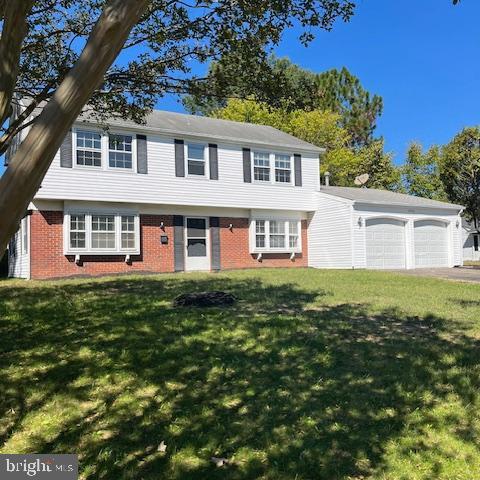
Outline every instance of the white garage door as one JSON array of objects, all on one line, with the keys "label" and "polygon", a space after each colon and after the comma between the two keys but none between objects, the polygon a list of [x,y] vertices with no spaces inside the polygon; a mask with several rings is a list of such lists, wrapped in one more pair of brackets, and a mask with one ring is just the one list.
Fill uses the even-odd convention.
[{"label": "white garage door", "polygon": [[405,241],[405,229],[404,222],[398,220],[388,219],[372,219],[366,221],[366,252],[367,268],[380,269],[401,269],[406,268]]},{"label": "white garage door", "polygon": [[415,222],[414,227],[415,266],[418,268],[433,267],[448,267],[448,248],[447,227],[445,223],[437,221],[427,220]]}]

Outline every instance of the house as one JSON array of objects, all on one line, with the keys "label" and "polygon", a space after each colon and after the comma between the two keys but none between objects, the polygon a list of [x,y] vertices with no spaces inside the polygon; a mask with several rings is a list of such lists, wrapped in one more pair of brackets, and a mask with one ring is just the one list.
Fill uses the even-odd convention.
[{"label": "house", "polygon": [[412,268],[416,266],[453,266],[462,264],[460,206],[373,190],[320,186],[319,155],[322,149],[270,127],[154,110],[143,126],[114,118],[108,122],[108,129],[102,128],[89,116],[80,117],[66,137],[9,247],[9,271],[11,276],[36,279],[131,272],[163,272],[271,267],[386,268]]},{"label": "house", "polygon": [[479,246],[480,242],[480,229],[475,227],[474,224],[463,219],[462,223],[463,243],[463,259],[469,261],[480,261],[480,250]]}]

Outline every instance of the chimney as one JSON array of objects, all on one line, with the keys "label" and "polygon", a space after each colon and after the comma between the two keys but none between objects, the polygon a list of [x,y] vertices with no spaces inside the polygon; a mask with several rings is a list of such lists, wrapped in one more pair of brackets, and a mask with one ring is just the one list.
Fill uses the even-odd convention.
[{"label": "chimney", "polygon": [[327,170],[324,175],[325,179],[325,186],[330,186],[330,174]]}]

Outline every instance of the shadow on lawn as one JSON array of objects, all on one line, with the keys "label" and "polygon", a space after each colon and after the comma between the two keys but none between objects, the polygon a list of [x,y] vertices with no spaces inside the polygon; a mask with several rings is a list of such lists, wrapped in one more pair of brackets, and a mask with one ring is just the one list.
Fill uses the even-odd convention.
[{"label": "shadow on lawn", "polygon": [[[40,452],[78,452],[84,478],[217,479],[275,479],[360,478],[380,468],[386,442],[399,436],[409,415],[455,392],[464,405],[474,404],[479,379],[470,374],[478,364],[478,344],[436,316],[410,318],[395,310],[371,316],[368,305],[311,306],[329,292],[309,292],[289,284],[269,286],[256,279],[239,280],[217,277],[199,280],[183,276],[176,279],[159,277],[91,282],[31,288],[2,286],[0,306],[0,419],[0,446]],[[173,309],[169,303],[178,293],[218,288],[234,292],[242,301],[230,309]],[[233,464],[219,470],[208,461],[212,455],[234,458]],[[158,452],[157,447],[163,439],[167,445],[167,453]],[[458,434],[468,435],[468,428]]]}]

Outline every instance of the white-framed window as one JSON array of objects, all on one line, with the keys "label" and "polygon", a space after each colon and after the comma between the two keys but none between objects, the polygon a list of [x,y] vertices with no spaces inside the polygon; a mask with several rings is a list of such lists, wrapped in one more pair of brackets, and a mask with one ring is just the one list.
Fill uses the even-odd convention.
[{"label": "white-framed window", "polygon": [[116,212],[66,212],[64,222],[65,254],[140,254],[140,222],[138,213]]},{"label": "white-framed window", "polygon": [[136,239],[135,228],[135,215],[121,215],[121,249],[135,249],[136,245],[135,244]]},{"label": "white-framed window", "polygon": [[186,143],[186,168],[188,176],[206,176],[207,172],[205,155],[206,147],[204,144],[192,143]]},{"label": "white-framed window", "polygon": [[275,154],[275,183],[286,183],[290,184],[292,180],[291,161],[291,156],[284,154]]},{"label": "white-framed window", "polygon": [[22,219],[21,224],[21,238],[22,250],[22,254],[28,254],[29,244],[29,225],[28,216],[27,216]]},{"label": "white-framed window", "polygon": [[76,138],[75,152],[76,164],[77,166],[100,167],[102,166],[102,136],[99,132],[83,130],[76,130],[75,138]]},{"label": "white-framed window", "polygon": [[255,247],[258,248],[265,248],[266,246],[266,221],[264,220],[256,220],[255,223]]},{"label": "white-framed window", "polygon": [[268,153],[255,151],[253,154],[253,177],[255,181],[262,182],[270,182],[270,154]]},{"label": "white-framed window", "polygon": [[70,215],[69,248],[76,249],[82,249],[86,248],[86,229],[85,214],[75,214],[74,215]]},{"label": "white-framed window", "polygon": [[269,248],[281,249],[285,248],[285,221],[281,220],[269,220]]},{"label": "white-framed window", "polygon": [[276,153],[257,151],[253,151],[252,156],[252,173],[254,182],[275,184],[290,185],[293,183],[293,171],[292,167],[293,163],[291,154],[282,153]]},{"label": "white-framed window", "polygon": [[116,250],[115,219],[115,215],[91,215],[91,248],[94,249]]},{"label": "white-framed window", "polygon": [[133,167],[133,156],[132,152],[133,138],[131,135],[118,134],[109,134],[108,139],[108,156],[109,168],[132,169]]},{"label": "white-framed window", "polygon": [[251,246],[250,250],[253,252],[293,252],[297,253],[301,252],[301,221],[296,219],[253,219],[251,222]]}]

